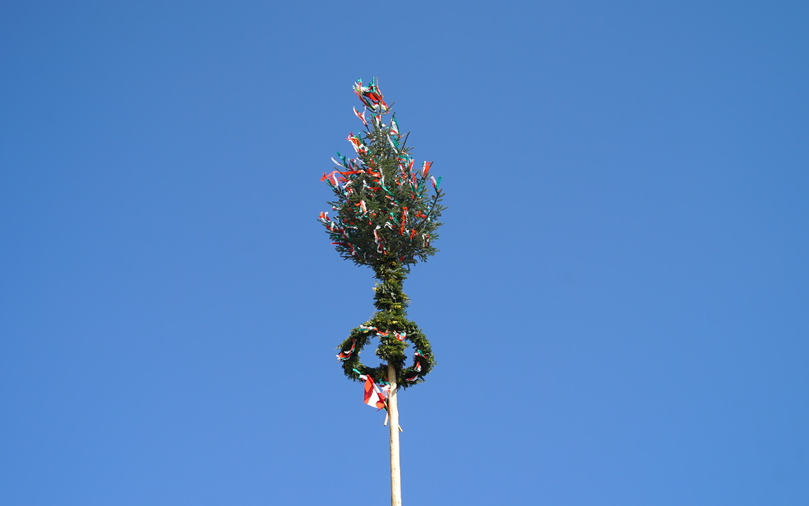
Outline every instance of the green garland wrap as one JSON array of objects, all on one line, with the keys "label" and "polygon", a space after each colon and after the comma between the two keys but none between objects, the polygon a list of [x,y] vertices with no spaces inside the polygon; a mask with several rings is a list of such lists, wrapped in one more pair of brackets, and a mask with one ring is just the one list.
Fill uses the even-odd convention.
[{"label": "green garland wrap", "polygon": [[[387,364],[393,364],[397,373],[397,386],[402,389],[422,382],[424,377],[431,371],[435,364],[430,343],[416,324],[406,318],[407,297],[402,290],[403,281],[406,276],[404,268],[396,260],[392,260],[386,265],[374,270],[380,281],[375,287],[375,306],[378,310],[372,319],[351,331],[347,339],[337,348],[341,350],[337,357],[341,360],[345,375],[351,379],[362,382],[360,375],[368,375],[378,383],[385,383],[387,376]],[[377,336],[381,340],[375,354],[386,362],[376,367],[365,366],[360,360],[360,353],[370,339]],[[407,341],[411,342],[415,350],[412,365],[405,368]]]},{"label": "green garland wrap", "polygon": [[[332,219],[323,211],[319,218],[340,255],[359,265],[371,266],[378,281],[375,287],[375,306],[377,310],[372,319],[354,329],[339,347],[343,370],[350,379],[360,381],[367,375],[380,384],[386,383],[388,363],[395,367],[398,387],[405,388],[421,382],[435,365],[430,343],[415,323],[406,318],[407,296],[403,293],[402,284],[411,266],[438,251],[431,245],[437,238],[438,221],[443,210],[441,180],[429,174],[432,162],[425,162],[417,169],[406,143],[408,135],[401,133],[394,115],[385,123],[385,116],[391,114],[375,79],[365,87],[360,80],[354,86],[354,91],[364,106],[362,112],[353,110],[366,128],[363,134],[350,134],[348,139],[358,156],[351,160],[337,153],[335,170],[321,177],[332,189],[337,200],[329,202],[337,215]],[[375,354],[385,362],[377,367],[365,366],[360,360],[360,352],[374,336],[381,340]],[[412,365],[405,367],[407,343],[414,347]]]}]

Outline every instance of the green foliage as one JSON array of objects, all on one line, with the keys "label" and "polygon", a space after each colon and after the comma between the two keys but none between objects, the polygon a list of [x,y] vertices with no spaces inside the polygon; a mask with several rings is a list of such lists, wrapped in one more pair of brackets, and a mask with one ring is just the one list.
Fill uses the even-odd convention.
[{"label": "green foliage", "polygon": [[[438,237],[439,219],[443,210],[440,180],[428,175],[432,162],[423,162],[421,169],[415,169],[410,147],[406,146],[407,136],[400,133],[398,125],[375,80],[365,87],[360,80],[353,89],[365,107],[362,112],[353,110],[365,127],[363,134],[350,134],[348,138],[358,157],[350,160],[338,153],[335,170],[323,176],[334,192],[335,200],[328,202],[337,215],[332,219],[324,211],[319,218],[340,255],[359,265],[371,266],[378,281],[375,287],[375,306],[377,310],[372,319],[352,331],[339,347],[343,370],[350,379],[359,381],[361,375],[368,375],[380,384],[386,381],[388,364],[392,364],[397,372],[397,383],[401,389],[421,382],[435,365],[430,343],[415,323],[406,318],[407,298],[401,287],[411,265],[426,259],[438,251],[432,244]],[[377,367],[366,367],[360,360],[360,352],[374,336],[381,340],[375,354],[385,362]],[[407,343],[414,345],[413,364],[405,367]]]},{"label": "green foliage", "polygon": [[[439,219],[444,208],[441,204],[443,193],[440,187],[440,180],[428,175],[432,162],[424,162],[420,170],[415,168],[415,163],[406,144],[407,136],[400,133],[395,119],[377,89],[378,102],[358,115],[365,124],[364,134],[350,134],[348,139],[359,157],[350,160],[338,153],[338,159],[332,159],[338,166],[334,171],[322,176],[332,188],[336,199],[329,202],[336,215],[333,220],[324,212],[320,218],[340,255],[359,264],[376,268],[392,255],[400,262],[407,266],[426,259],[438,251],[432,244],[438,237],[437,230],[441,224]],[[365,88],[360,85],[359,90],[375,89],[375,85]],[[370,121],[364,119],[367,111],[371,113]],[[386,124],[383,119],[390,114],[390,119]],[[357,93],[362,98],[363,90]]]}]

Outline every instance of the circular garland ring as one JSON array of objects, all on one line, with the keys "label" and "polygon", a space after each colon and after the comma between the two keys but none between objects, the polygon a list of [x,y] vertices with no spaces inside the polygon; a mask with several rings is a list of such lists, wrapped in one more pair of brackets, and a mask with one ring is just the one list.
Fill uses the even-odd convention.
[{"label": "circular garland ring", "polygon": [[[426,337],[414,323],[397,315],[380,312],[371,320],[353,330],[345,341],[337,348],[341,350],[337,357],[341,360],[344,373],[351,379],[362,382],[361,375],[369,375],[376,383],[387,384],[388,363],[393,364],[397,373],[396,381],[399,388],[405,388],[421,382],[434,366],[434,360],[430,344]],[[381,340],[375,354],[387,362],[375,367],[365,366],[360,360],[360,353],[372,337],[377,337]],[[409,367],[404,368],[406,340],[413,344],[414,350],[413,364]],[[380,327],[390,330],[380,331]]]}]

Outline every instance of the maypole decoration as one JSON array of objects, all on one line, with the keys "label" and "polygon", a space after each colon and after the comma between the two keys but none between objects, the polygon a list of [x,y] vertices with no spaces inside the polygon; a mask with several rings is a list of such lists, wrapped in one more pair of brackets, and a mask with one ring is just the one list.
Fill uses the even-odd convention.
[{"label": "maypole decoration", "polygon": [[[329,203],[336,214],[332,219],[327,212],[321,212],[320,219],[340,255],[358,265],[371,267],[378,281],[374,289],[376,312],[372,319],[354,329],[339,347],[338,358],[347,377],[364,383],[366,404],[387,410],[390,423],[391,447],[392,505],[401,504],[398,465],[398,429],[397,390],[421,383],[435,365],[430,343],[415,323],[406,318],[407,297],[403,291],[403,282],[411,266],[438,252],[432,245],[437,238],[443,193],[440,187],[441,179],[430,175],[431,162],[424,162],[417,168],[406,144],[408,135],[402,133],[374,78],[366,87],[361,80],[354,84],[354,91],[364,106],[360,112],[354,107],[354,113],[364,126],[364,132],[349,134],[348,138],[357,156],[349,159],[339,153],[332,160],[336,165],[335,170],[321,177],[333,190],[336,200]],[[385,362],[377,367],[366,366],[360,360],[360,353],[372,337],[380,340],[375,354]],[[412,344],[412,361],[407,365],[406,350]]]}]

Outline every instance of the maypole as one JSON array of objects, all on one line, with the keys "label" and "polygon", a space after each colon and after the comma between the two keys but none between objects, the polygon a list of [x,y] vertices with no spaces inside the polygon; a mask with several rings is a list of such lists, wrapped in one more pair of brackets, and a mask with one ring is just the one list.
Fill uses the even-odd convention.
[{"label": "maypole", "polygon": [[[353,330],[338,348],[344,373],[349,379],[364,382],[364,399],[366,404],[386,410],[390,436],[391,506],[401,506],[401,487],[399,453],[398,391],[422,382],[435,364],[430,343],[415,323],[406,318],[406,308],[409,300],[403,291],[403,282],[412,265],[438,252],[432,245],[437,238],[443,193],[440,187],[441,179],[428,175],[432,162],[425,162],[417,169],[406,143],[408,135],[402,133],[375,80],[365,86],[360,79],[353,88],[363,105],[362,112],[354,108],[355,115],[363,123],[364,132],[347,136],[358,157],[350,159],[337,153],[335,170],[323,176],[333,190],[336,200],[329,203],[336,215],[332,218],[324,211],[319,218],[340,255],[356,264],[371,267],[376,279],[374,303],[377,310],[371,319]],[[360,352],[372,337],[380,339],[376,354],[384,362],[377,367],[365,366],[360,360]],[[407,345],[413,345],[412,362],[405,367]]]}]

